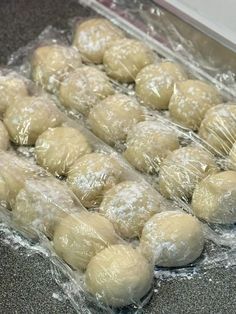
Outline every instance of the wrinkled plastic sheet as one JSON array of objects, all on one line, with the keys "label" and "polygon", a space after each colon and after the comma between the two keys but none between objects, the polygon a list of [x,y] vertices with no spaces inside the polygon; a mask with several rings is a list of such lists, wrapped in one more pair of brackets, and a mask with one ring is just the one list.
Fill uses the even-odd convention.
[{"label": "wrinkled plastic sheet", "polygon": [[[184,45],[192,46],[190,42],[186,43],[174,30],[174,26],[165,19],[155,20],[158,25],[158,34],[156,30],[157,25],[151,22],[149,14],[160,17],[164,16],[163,11],[153,5],[136,2],[136,8],[130,3],[130,7],[123,1],[102,1],[110,10],[109,11],[98,4],[94,7],[99,13],[111,19],[114,23],[128,31],[132,35],[139,38],[144,35],[145,40],[151,47],[157,51],[160,57],[180,61],[185,65],[193,77],[206,78],[213,83],[217,83],[217,87],[221,89],[226,99],[232,97],[227,91],[227,87],[221,79],[216,82],[220,75],[211,76],[204,70],[208,65],[203,66],[195,51],[190,52]],[[52,268],[53,275],[71,300],[78,313],[85,312],[95,313],[102,310],[111,312],[115,311],[99,303],[85,292],[83,280],[84,275],[79,271],[74,271],[56,254],[51,241],[37,227],[22,229],[11,220],[11,212],[4,209],[1,213],[1,228],[6,234],[6,241],[16,249],[20,245],[27,246],[30,255],[36,252],[46,256],[70,278],[68,282],[63,282],[56,269]],[[235,251],[235,227],[231,225],[211,225],[201,222],[206,241],[205,249],[200,259],[189,266],[172,270],[160,268],[155,268],[154,274],[155,280],[167,280],[177,276],[190,277],[205,269],[213,267],[229,267],[236,264]],[[64,110],[57,99],[53,99],[61,111],[65,121],[64,125],[76,128],[85,135],[95,152],[100,152],[110,155],[116,159],[123,169],[124,180],[133,180],[145,185],[151,190],[157,188],[158,178],[156,174],[143,174],[134,170],[121,155],[125,148],[125,143],[118,143],[112,148],[99,139],[90,130],[86,117],[73,111]],[[60,30],[49,27],[43,31],[40,36],[26,47],[21,48],[9,58],[8,67],[29,78],[30,71],[29,56],[40,43],[53,43],[57,42],[67,44],[71,39],[70,29],[75,21],[68,21],[68,30]],[[207,144],[202,141],[195,132],[172,123],[169,119],[168,112],[158,112],[143,108],[146,120],[162,123],[178,135],[181,145],[185,146],[194,143],[208,151]],[[20,158],[27,160],[35,166],[35,155],[33,147],[11,145],[10,151]],[[191,213],[190,205],[184,199],[177,199],[170,201],[163,199],[163,207],[170,209],[180,209]],[[111,80],[114,87],[117,91],[133,97],[134,93],[133,85],[121,84]],[[150,298],[151,292],[145,298],[131,307],[136,310],[140,310]],[[28,82],[33,94],[42,93],[29,80]],[[38,177],[42,178],[52,178],[50,174],[43,170]],[[86,212],[79,200],[73,195],[72,197],[79,208]],[[21,231],[22,236],[17,233],[8,231],[7,225]],[[35,242],[29,246],[28,242],[24,240],[24,236],[28,238],[33,238]],[[41,195],[45,202],[51,201],[47,193]],[[231,73],[223,73],[221,77],[229,75],[227,81],[231,81]],[[223,159],[218,157],[218,163],[225,167]],[[64,178],[60,177],[61,183],[64,188]],[[79,21],[83,21],[85,17],[79,17]],[[32,186],[33,192],[39,192],[34,190],[37,186]],[[137,246],[136,238],[132,245]],[[170,51],[168,47],[174,49],[174,53]],[[88,3],[93,6],[93,0]],[[56,202],[54,206],[59,207]],[[213,70],[219,73],[218,69]]]}]

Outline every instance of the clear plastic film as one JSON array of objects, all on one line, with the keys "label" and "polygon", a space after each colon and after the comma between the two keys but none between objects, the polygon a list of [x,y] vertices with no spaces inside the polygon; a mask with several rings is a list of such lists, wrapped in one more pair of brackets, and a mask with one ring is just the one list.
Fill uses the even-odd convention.
[{"label": "clear plastic film", "polygon": [[[38,234],[42,245],[48,249],[50,258],[70,276],[79,298],[70,297],[79,313],[78,300],[86,298],[108,311],[131,305],[141,309],[149,299],[152,290],[153,270],[156,265],[155,277],[159,278],[168,270],[181,268],[187,277],[189,266],[196,270],[223,265],[227,259],[230,265],[235,265],[235,228],[236,216],[235,203],[234,140],[230,129],[234,127],[233,103],[225,103],[219,85],[214,87],[214,81],[206,82],[197,79],[187,66],[180,64],[159,51],[158,54],[142,40],[134,38],[107,20],[101,19],[95,12],[94,19],[79,18],[69,22],[74,31],[55,30],[49,27],[33,42],[9,58],[9,65],[15,70],[29,78],[20,78],[27,90],[14,92],[15,84],[6,87],[7,98],[3,112],[3,149],[10,152],[1,152],[0,189],[5,220],[9,222],[9,216],[15,227]],[[98,11],[106,16],[107,11],[98,6]],[[118,17],[114,23],[124,27]],[[126,14],[134,11],[126,6]],[[19,96],[15,99],[10,99],[12,93]],[[83,307],[92,311],[89,303]],[[3,73],[2,78],[12,74]]]}]

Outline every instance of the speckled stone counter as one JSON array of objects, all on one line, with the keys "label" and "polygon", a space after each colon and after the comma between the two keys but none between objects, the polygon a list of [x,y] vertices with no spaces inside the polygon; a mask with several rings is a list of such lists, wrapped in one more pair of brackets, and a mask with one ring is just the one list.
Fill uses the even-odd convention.
[{"label": "speckled stone counter", "polygon": [[[7,314],[36,314],[72,314],[76,312],[69,300],[66,299],[62,290],[52,276],[50,261],[46,258],[38,254],[28,256],[25,248],[13,249],[4,241],[4,234],[0,232],[0,313]],[[200,313],[205,314],[232,314],[236,312],[236,267],[211,269],[203,273],[196,275],[192,279],[180,278],[160,282],[155,280],[155,291],[150,303],[144,308],[143,313],[186,314]],[[66,27],[68,19],[77,15],[90,16],[90,11],[78,5],[77,1],[73,0],[68,1],[62,0],[0,0],[0,63],[4,64],[11,53],[20,47],[25,45],[39,34],[46,26],[51,25]],[[97,309],[97,313],[103,312]]]}]

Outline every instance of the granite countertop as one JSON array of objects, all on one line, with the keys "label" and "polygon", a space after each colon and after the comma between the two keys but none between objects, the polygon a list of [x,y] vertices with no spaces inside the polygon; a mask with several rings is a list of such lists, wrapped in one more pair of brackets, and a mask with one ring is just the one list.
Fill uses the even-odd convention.
[{"label": "granite countertop", "polygon": [[[76,313],[70,301],[65,298],[63,291],[52,276],[50,260],[39,254],[28,255],[25,247],[20,247],[16,250],[4,242],[5,234],[0,232],[0,313],[7,314],[28,314],[37,313],[42,314],[65,313],[69,314]],[[184,278],[174,278],[168,281],[155,281],[154,294],[150,302],[144,309],[143,313],[186,314],[194,313],[231,314],[235,313],[236,303],[236,267],[210,269],[197,275],[190,279]],[[20,47],[25,45],[39,34],[46,26],[51,25],[65,27],[69,18],[79,15],[87,16],[91,14],[90,10],[82,7],[74,0],[65,1],[61,0],[1,0],[0,5],[0,63],[4,64],[11,53]],[[96,313],[100,313],[99,309]]]}]

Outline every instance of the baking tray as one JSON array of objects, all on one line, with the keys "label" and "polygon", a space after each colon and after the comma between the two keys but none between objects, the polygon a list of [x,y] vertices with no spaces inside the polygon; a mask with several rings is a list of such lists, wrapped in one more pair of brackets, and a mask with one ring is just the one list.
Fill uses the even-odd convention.
[{"label": "baking tray", "polygon": [[[37,254],[29,255],[28,249],[20,246],[16,249],[11,246],[7,234],[14,232],[7,227],[6,232],[0,233],[0,313],[6,314],[17,313],[21,314],[36,313],[76,313],[72,304],[65,296],[61,288],[52,276],[51,270],[53,266],[47,257]],[[154,293],[151,300],[142,312],[147,313],[163,313],[167,314],[192,313],[235,313],[236,303],[235,293],[236,289],[236,267],[220,267],[207,269],[194,275],[190,273],[190,278],[181,276],[181,271],[167,280],[155,280]],[[93,10],[84,7],[74,0],[56,0],[52,1],[44,0],[1,0],[0,5],[0,63],[5,64],[9,55],[35,38],[46,26],[51,25],[61,28],[66,28],[68,19],[77,16],[89,17],[94,14]],[[153,47],[160,53],[168,57],[169,51],[174,58],[175,56],[171,50],[155,42]],[[129,24],[130,31],[136,37],[142,36],[139,29]],[[92,8],[102,13],[101,2]],[[123,26],[127,27],[128,21],[120,21]],[[105,10],[106,14],[113,16],[114,12]],[[151,44],[152,38],[144,37]],[[84,311],[81,304],[81,313],[90,313]],[[94,5],[89,0],[87,4]],[[136,309],[129,312],[135,313]],[[96,313],[101,313],[98,309]]]}]

